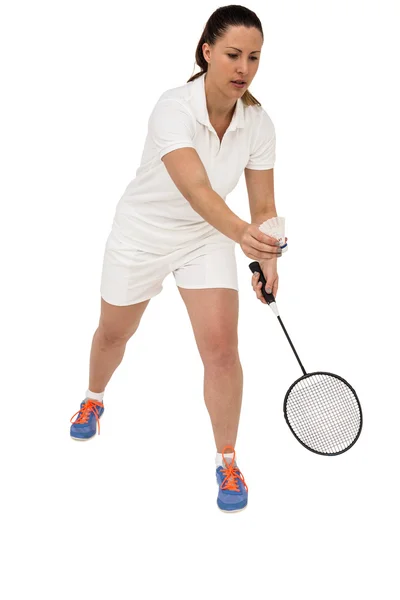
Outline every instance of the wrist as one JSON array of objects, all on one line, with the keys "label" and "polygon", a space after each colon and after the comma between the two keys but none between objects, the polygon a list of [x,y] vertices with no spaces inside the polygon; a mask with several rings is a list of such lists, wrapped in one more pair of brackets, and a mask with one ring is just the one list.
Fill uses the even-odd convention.
[{"label": "wrist", "polygon": [[270,257],[272,258],[260,259],[257,261],[262,265],[269,265],[273,266],[277,264],[277,257]]},{"label": "wrist", "polygon": [[247,228],[251,224],[243,220],[239,219],[239,220],[235,233],[234,241],[238,243],[240,243],[244,233]]}]

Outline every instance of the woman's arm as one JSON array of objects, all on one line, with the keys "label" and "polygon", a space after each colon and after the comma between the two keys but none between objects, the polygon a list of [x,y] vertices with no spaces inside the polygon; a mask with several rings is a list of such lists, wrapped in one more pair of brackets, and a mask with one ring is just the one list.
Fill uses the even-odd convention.
[{"label": "woman's arm", "polygon": [[162,160],[168,172],[178,189],[190,204],[194,210],[219,231],[236,242],[240,241],[244,231],[250,224],[237,216],[227,205],[222,197],[212,189],[206,170],[196,150],[192,148],[186,147],[171,151],[163,156]]},{"label": "woman's arm", "polygon": [[259,225],[270,218],[278,216],[275,205],[274,184],[274,169],[260,170],[246,168],[244,171],[252,223],[256,223]]},{"label": "woman's arm", "polygon": [[189,147],[184,147],[166,153],[162,158],[169,174],[180,192],[187,200],[195,211],[218,230],[231,239],[240,244],[242,249],[247,256],[254,260],[269,258],[279,250],[273,245],[276,241],[259,230],[257,225],[247,223],[230,210],[222,197],[212,189],[206,170],[196,150]]}]

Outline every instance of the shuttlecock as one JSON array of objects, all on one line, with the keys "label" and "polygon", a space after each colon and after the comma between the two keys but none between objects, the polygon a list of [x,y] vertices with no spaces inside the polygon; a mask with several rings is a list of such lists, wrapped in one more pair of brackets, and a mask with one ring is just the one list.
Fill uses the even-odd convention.
[{"label": "shuttlecock", "polygon": [[263,222],[259,227],[260,230],[267,235],[276,239],[279,241],[282,253],[287,252],[287,246],[285,234],[285,217],[273,217]]}]

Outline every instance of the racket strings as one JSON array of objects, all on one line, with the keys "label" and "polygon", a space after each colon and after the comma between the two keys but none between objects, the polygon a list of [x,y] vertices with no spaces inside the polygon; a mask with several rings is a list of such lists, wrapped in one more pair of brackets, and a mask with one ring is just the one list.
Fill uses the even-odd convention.
[{"label": "racket strings", "polygon": [[361,414],[357,398],[351,388],[341,379],[335,376],[321,373],[306,376],[298,381],[288,393],[285,410],[287,419],[296,436],[308,447],[318,452],[328,454],[341,452],[353,443],[360,430],[361,422]]},{"label": "racket strings", "polygon": [[[299,437],[303,437],[309,444],[324,451],[340,450],[347,446],[349,442],[349,427],[350,429],[350,442],[353,438],[352,431],[358,431],[358,419],[356,414],[352,414],[343,410],[343,406],[340,406],[340,412],[338,412],[337,407],[328,396],[328,402],[321,402],[321,393],[327,392],[327,385],[318,389],[315,388],[311,391],[307,391],[307,401],[304,403],[304,391],[303,389],[301,401],[297,403],[296,408],[293,413],[296,420],[295,427],[298,431]],[[336,387],[335,392],[340,400],[344,400],[344,396]],[[307,416],[301,411],[308,411]]]}]

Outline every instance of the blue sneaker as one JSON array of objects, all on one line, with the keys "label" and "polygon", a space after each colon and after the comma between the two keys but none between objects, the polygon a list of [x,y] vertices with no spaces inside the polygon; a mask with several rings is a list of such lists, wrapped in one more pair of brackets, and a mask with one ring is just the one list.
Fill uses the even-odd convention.
[{"label": "blue sneaker", "polygon": [[104,411],[103,403],[90,399],[85,399],[80,406],[80,410],[71,417],[70,422],[78,414],[77,419],[72,424],[70,428],[70,434],[73,439],[80,440],[88,440],[96,434],[96,425],[98,422],[98,432],[100,435],[100,424],[99,419]]},{"label": "blue sneaker", "polygon": [[[235,459],[235,451],[233,447],[229,446],[225,446],[222,452],[222,457],[226,467],[219,466],[216,470],[216,477],[219,487],[219,491],[217,499],[217,505],[222,511],[229,512],[237,512],[243,509],[247,506],[248,496],[248,488],[242,474],[237,466]],[[231,463],[227,463],[224,456],[225,451],[230,453],[233,451],[234,455]]]}]

